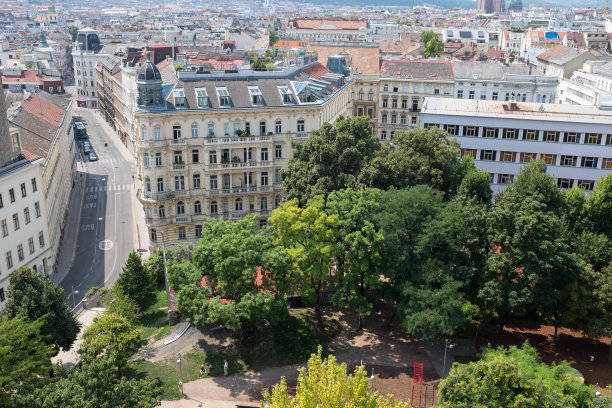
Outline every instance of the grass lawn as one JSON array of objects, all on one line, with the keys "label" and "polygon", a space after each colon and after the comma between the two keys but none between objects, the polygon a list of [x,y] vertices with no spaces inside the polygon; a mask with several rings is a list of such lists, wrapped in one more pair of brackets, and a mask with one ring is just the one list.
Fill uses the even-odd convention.
[{"label": "grass lawn", "polygon": [[153,337],[156,340],[160,339],[170,334],[172,328],[168,324],[167,298],[164,285],[159,285],[154,293],[154,301],[140,316],[135,326],[141,331],[144,340],[148,340]]}]

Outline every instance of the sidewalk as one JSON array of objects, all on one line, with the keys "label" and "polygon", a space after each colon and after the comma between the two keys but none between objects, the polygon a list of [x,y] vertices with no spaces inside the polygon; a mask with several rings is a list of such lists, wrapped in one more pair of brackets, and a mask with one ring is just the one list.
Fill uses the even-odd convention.
[{"label": "sidewalk", "polygon": [[79,333],[77,339],[73,344],[70,350],[66,351],[62,351],[50,360],[55,364],[59,360],[61,360],[64,366],[74,366],[80,359],[80,358],[77,352],[82,342],[81,336],[86,329],[91,326],[95,317],[105,312],[105,308],[93,308],[91,309],[85,309],[77,315],[77,319],[82,325],[81,331]]}]

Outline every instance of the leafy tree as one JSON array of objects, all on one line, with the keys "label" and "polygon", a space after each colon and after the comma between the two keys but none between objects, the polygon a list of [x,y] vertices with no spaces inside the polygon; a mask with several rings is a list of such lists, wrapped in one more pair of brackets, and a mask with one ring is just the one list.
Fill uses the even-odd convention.
[{"label": "leafy tree", "polygon": [[605,397],[600,397],[595,399],[590,403],[589,408],[612,408],[612,397],[604,396]]},{"label": "leafy tree", "polygon": [[83,341],[80,347],[79,352],[85,362],[89,364],[100,356],[104,356],[114,363],[116,367],[120,369],[125,366],[128,357],[136,351],[142,343],[141,334],[127,319],[121,316],[112,314],[104,314],[95,318],[93,323],[82,335]]},{"label": "leafy tree", "polygon": [[26,320],[20,316],[10,319],[4,315],[0,321],[0,363],[0,406],[12,406],[15,398],[24,393],[28,394],[41,385],[40,375],[46,375],[51,368],[50,358],[55,354],[55,350],[48,343],[40,331],[46,320],[42,317],[32,322]]},{"label": "leafy tree", "polygon": [[75,26],[73,25],[69,27],[69,33],[72,37],[72,38],[73,43],[76,39],[77,34],[78,32],[78,28]]},{"label": "leafy tree", "polygon": [[586,231],[577,237],[575,242],[577,252],[584,261],[593,266],[596,270],[600,270],[612,262],[612,240],[602,233],[595,233],[590,231]]},{"label": "leafy tree", "polygon": [[44,316],[44,322],[40,330],[45,339],[57,349],[69,350],[75,340],[80,330],[80,324],[65,301],[63,289],[55,285],[48,276],[35,272],[28,268],[22,267],[9,274],[8,300],[6,306],[5,313],[10,319],[20,315],[26,320],[33,322]]},{"label": "leafy tree", "polygon": [[574,235],[578,235],[587,228],[588,224],[586,209],[586,195],[584,190],[576,187],[567,190],[563,190],[562,195],[564,204],[563,217],[569,229]]},{"label": "leafy tree", "polygon": [[521,349],[513,346],[508,350],[502,348],[485,350],[482,360],[466,364],[454,364],[448,377],[440,383],[440,408],[497,407],[520,408],[559,407],[587,407],[592,398],[592,390],[578,381],[567,362],[551,366],[541,363],[536,351],[526,343]]},{"label": "leafy tree", "polygon": [[398,174],[402,176],[403,186],[427,185],[442,191],[446,194],[457,189],[453,182],[455,178],[453,171],[459,160],[459,143],[449,137],[445,131],[437,127],[432,127],[428,129],[412,129],[406,132],[398,132],[393,142],[396,146],[395,151],[391,154],[391,158],[396,165]]},{"label": "leafy tree", "polygon": [[592,227],[594,231],[606,234],[612,240],[612,173],[608,173],[608,174],[600,178],[592,191],[588,196],[586,202],[586,210]]},{"label": "leafy tree", "polygon": [[153,279],[155,283],[160,284],[165,284],[164,263],[162,249],[158,249],[153,251],[149,257],[145,262],[144,265],[149,275]]},{"label": "leafy tree", "polygon": [[438,57],[440,53],[443,49],[443,44],[436,33],[430,30],[423,30],[420,35],[420,39],[424,49],[424,54],[425,58],[429,58]]},{"label": "leafy tree", "polygon": [[504,195],[497,204],[494,216],[494,230],[488,262],[487,281],[479,291],[479,297],[485,309],[498,318],[499,330],[503,331],[504,322],[509,318],[523,316],[529,312],[538,312],[543,318],[557,326],[566,305],[563,295],[564,289],[575,282],[579,273],[579,266],[576,257],[570,253],[562,223],[554,213],[547,211],[546,204],[536,201],[537,196],[527,195],[522,202],[515,201],[513,195]]},{"label": "leafy tree", "polygon": [[269,46],[272,47],[278,42],[280,38],[278,34],[275,30],[270,29],[269,32]]},{"label": "leafy tree", "polygon": [[237,222],[213,221],[207,224],[194,251],[193,264],[185,260],[180,263],[173,263],[169,269],[169,277],[171,285],[177,292],[178,309],[196,324],[209,323],[220,323],[232,329],[242,329],[243,340],[263,321],[271,321],[287,312],[288,306],[283,296],[291,290],[293,277],[291,261],[285,252],[273,244],[274,232],[273,228],[259,228],[257,217],[253,215]]},{"label": "leafy tree", "polygon": [[349,374],[345,363],[339,364],[333,355],[324,360],[322,356],[322,349],[319,345],[318,354],[312,354],[308,362],[307,368],[299,368],[298,384],[296,390],[295,398],[290,398],[284,376],[281,382],[273,387],[272,392],[266,391],[264,397],[263,408],[326,408],[330,407],[341,408],[392,408],[409,407],[407,403],[401,402],[393,403],[392,396],[383,397],[377,392],[370,393],[369,379],[364,366],[358,366],[353,375]]},{"label": "leafy tree", "polygon": [[362,328],[363,318],[371,313],[372,304],[366,295],[366,287],[371,290],[375,290],[381,285],[380,274],[380,269],[382,262],[382,248],[384,244],[384,235],[380,226],[376,224],[376,215],[381,211],[382,203],[380,190],[372,189],[356,190],[346,189],[330,193],[327,203],[327,213],[338,217],[339,221],[338,236],[338,250],[335,255],[338,279],[333,302],[340,306],[354,306],[359,316],[359,329]]},{"label": "leafy tree", "polygon": [[340,117],[334,126],[328,123],[324,123],[321,129],[314,132],[310,138],[303,143],[295,143],[292,157],[289,162],[288,169],[282,173],[287,199],[297,198],[302,206],[317,195],[327,196],[330,192],[345,188],[372,187],[385,189],[393,183],[384,176],[389,174],[388,168],[391,164],[381,158],[384,150],[380,142],[372,133],[367,117],[347,118]]},{"label": "leafy tree", "polygon": [[115,362],[107,357],[102,357],[85,362],[80,369],[63,368],[59,363],[55,368],[55,375],[50,383],[24,397],[21,406],[31,408],[63,407],[68,408],[106,408],[125,407],[148,408],[160,404],[161,389],[159,380],[150,378],[136,379],[121,377],[116,369]]},{"label": "leafy tree", "polygon": [[492,191],[490,185],[490,174],[486,171],[481,170],[474,167],[466,172],[465,176],[461,180],[458,189],[457,194],[468,199],[475,198],[480,203],[490,206],[492,199]]},{"label": "leafy tree", "polygon": [[336,252],[336,232],[339,225],[339,219],[337,215],[329,215],[325,213],[323,196],[318,196],[308,202],[306,208],[299,208],[297,199],[293,199],[286,202],[279,208],[275,209],[268,221],[276,228],[278,237],[274,242],[285,250],[294,262],[299,278],[299,291],[303,299],[308,302],[314,302],[318,323],[317,327],[319,331],[324,331],[320,301],[321,292],[327,288],[329,283],[327,277],[333,264],[333,256]]},{"label": "leafy tree", "polygon": [[126,295],[116,286],[109,291],[104,303],[107,307],[107,313],[111,314],[120,315],[130,322],[135,323],[139,316],[140,310],[138,305],[130,298]]},{"label": "leafy tree", "polygon": [[118,289],[142,309],[150,302],[155,289],[153,279],[145,268],[139,255],[133,250],[129,255],[126,263],[121,274],[115,284]]}]

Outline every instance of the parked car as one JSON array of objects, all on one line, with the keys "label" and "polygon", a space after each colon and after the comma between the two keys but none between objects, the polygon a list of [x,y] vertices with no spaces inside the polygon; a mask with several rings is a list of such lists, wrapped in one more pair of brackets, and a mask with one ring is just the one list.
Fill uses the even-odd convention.
[{"label": "parked car", "polygon": [[91,151],[91,147],[89,146],[84,146],[84,154],[89,154]]},{"label": "parked car", "polygon": [[92,161],[97,161],[98,159],[98,158],[94,152],[90,152],[92,153],[89,153],[89,160]]},{"label": "parked car", "polygon": [[90,142],[88,141],[84,141],[83,144],[84,147],[88,147],[91,148]]}]

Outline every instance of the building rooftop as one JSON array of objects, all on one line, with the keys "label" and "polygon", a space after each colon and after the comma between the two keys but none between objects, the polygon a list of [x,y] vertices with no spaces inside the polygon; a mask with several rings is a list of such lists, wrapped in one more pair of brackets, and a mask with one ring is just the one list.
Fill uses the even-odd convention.
[{"label": "building rooftop", "polygon": [[453,67],[450,62],[442,61],[383,61],[380,70],[381,76],[386,77],[400,77],[404,79],[443,79],[451,80],[454,78]]},{"label": "building rooftop", "polygon": [[537,56],[538,60],[550,62],[559,65],[563,65],[580,56],[584,54],[590,52],[586,50],[580,50],[575,48],[564,46],[557,46]]},{"label": "building rooftop", "polygon": [[458,61],[453,61],[452,64],[453,64],[455,79],[479,79],[502,80],[507,74],[514,75],[529,75],[529,67],[523,64],[508,64],[484,62]]},{"label": "building rooftop", "polygon": [[571,105],[567,104],[530,103],[509,101],[473,100],[432,97],[426,97],[421,114],[441,114],[449,116],[492,117],[500,119],[544,120],[551,121],[596,123],[612,125],[612,110],[604,110],[594,106]]}]

